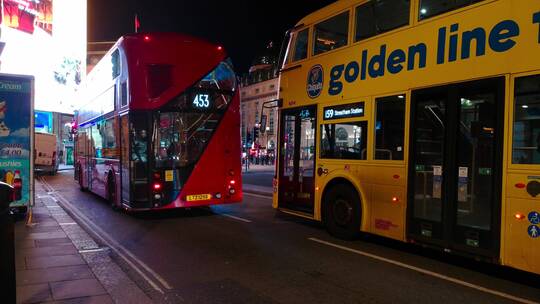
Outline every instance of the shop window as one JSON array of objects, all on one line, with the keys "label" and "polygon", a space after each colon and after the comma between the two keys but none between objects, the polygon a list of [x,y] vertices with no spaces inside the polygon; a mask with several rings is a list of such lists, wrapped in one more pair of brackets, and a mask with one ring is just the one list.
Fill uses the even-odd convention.
[{"label": "shop window", "polygon": [[309,29],[304,29],[297,34],[294,48],[293,61],[298,61],[307,58],[308,42],[308,37]]},{"label": "shop window", "polygon": [[356,8],[356,26],[355,41],[359,41],[409,24],[410,0],[373,0]]},{"label": "shop window", "polygon": [[376,99],[376,114],[375,137],[375,159],[382,160],[404,160],[404,140],[405,118],[405,95],[397,95]]},{"label": "shop window", "polygon": [[367,121],[360,121],[358,122],[338,123],[321,125],[321,158],[334,159],[352,159],[365,160],[367,156]]},{"label": "shop window", "polygon": [[540,75],[517,78],[515,82],[514,111],[513,138],[513,163],[518,164],[540,164]]},{"label": "shop window", "polygon": [[485,0],[421,0],[420,3],[418,15],[419,20],[421,20],[442,14],[446,12],[480,2]]},{"label": "shop window", "polygon": [[324,21],[316,25],[314,29],[314,55],[320,54],[329,51],[342,47],[347,45],[348,37],[349,15],[348,11]]}]

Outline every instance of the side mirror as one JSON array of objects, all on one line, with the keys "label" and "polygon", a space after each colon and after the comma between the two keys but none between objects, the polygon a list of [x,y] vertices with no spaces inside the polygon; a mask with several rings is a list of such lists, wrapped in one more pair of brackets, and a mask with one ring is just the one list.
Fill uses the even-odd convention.
[{"label": "side mirror", "polygon": [[14,189],[11,185],[1,182],[0,183],[0,213],[4,213],[9,207],[10,203],[13,202],[14,196]]}]

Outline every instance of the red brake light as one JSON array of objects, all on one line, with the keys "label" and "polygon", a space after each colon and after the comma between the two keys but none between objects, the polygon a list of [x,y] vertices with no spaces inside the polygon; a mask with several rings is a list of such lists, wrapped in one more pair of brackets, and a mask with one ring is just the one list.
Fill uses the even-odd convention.
[{"label": "red brake light", "polygon": [[392,202],[395,203],[399,202],[399,198],[397,197],[392,197]]},{"label": "red brake light", "polygon": [[144,41],[150,41],[150,37],[147,35],[144,36]]},{"label": "red brake light", "polygon": [[236,183],[235,180],[231,180],[230,183],[232,185],[234,185]]},{"label": "red brake light", "polygon": [[514,216],[515,218],[519,220],[523,220],[525,217],[525,215],[521,213],[516,213]]},{"label": "red brake light", "polygon": [[520,189],[525,188],[526,185],[523,183],[517,183],[516,182],[515,187]]},{"label": "red brake light", "polygon": [[218,46],[217,49],[219,51],[223,50],[223,47],[222,46]]},{"label": "red brake light", "polygon": [[162,187],[163,186],[159,183],[154,183],[153,185],[153,189],[156,190],[160,190]]}]

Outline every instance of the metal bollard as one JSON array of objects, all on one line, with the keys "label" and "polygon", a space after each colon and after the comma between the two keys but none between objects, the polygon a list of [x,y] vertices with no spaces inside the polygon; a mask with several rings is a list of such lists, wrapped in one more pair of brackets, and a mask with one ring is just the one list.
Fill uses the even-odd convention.
[{"label": "metal bollard", "polygon": [[14,232],[14,224],[12,216],[10,214],[10,204],[13,200],[14,196],[14,188],[7,184],[0,182],[0,283],[0,295],[2,295],[2,303],[16,303],[16,288],[15,265]]}]

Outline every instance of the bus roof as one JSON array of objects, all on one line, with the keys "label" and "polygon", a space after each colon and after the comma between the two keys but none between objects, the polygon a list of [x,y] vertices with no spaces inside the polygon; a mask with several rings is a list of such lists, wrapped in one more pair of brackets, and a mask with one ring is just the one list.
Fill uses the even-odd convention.
[{"label": "bus roof", "polygon": [[339,0],[322,8],[306,16],[299,21],[295,26],[307,25],[312,24],[316,22],[331,16],[335,14],[351,7],[365,1],[359,0]]}]

